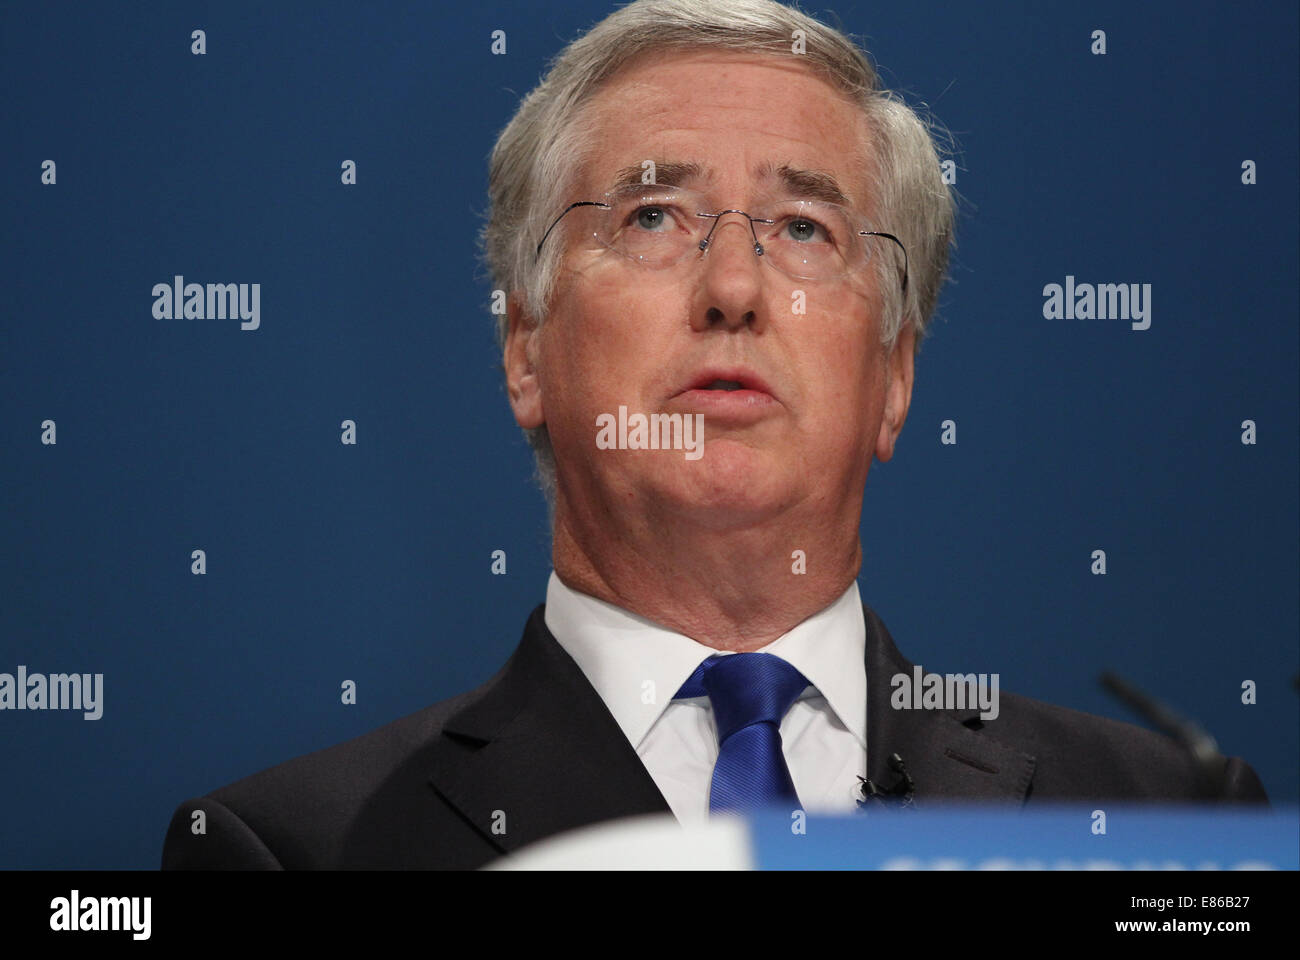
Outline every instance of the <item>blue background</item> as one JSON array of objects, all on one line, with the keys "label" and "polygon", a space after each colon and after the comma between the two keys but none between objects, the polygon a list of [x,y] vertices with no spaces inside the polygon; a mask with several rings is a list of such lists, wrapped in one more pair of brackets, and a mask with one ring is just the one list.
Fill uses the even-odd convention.
[{"label": "blue background", "polygon": [[[0,27],[4,288],[0,352],[0,672],[104,672],[104,717],[92,723],[71,712],[0,712],[0,867],[155,868],[174,805],[289,757],[341,741],[483,682],[513,650],[550,571],[545,509],[531,482],[532,457],[506,405],[475,238],[486,206],[487,156],[500,129],[564,43],[613,9],[609,3],[475,4],[5,4]],[[931,108],[955,135],[962,207],[950,284],[919,362],[912,409],[893,462],[872,467],[864,502],[862,592],[908,656],[928,669],[1001,673],[1002,689],[1122,719],[1134,719],[1095,683],[1109,666],[1208,727],[1226,752],[1247,757],[1277,801],[1298,798],[1298,474],[1297,5],[1293,3],[907,4],[808,6],[809,12],[866,39],[887,84]],[[261,283],[261,329],[244,333],[236,320],[154,320],[151,288],[178,273],[189,282]],[[1080,282],[1152,283],[1152,328],[1136,333],[1125,320],[1044,320],[1042,288],[1070,274]],[[939,444],[941,420],[958,422],[958,445]],[[357,421],[358,445],[339,444],[343,419]],[[1089,573],[1093,549],[1107,550],[1108,575]],[[1089,53],[1093,29],[1107,31],[1108,55]],[[58,421],[58,445],[40,444],[44,419]],[[490,575],[494,549],[508,552],[508,575]],[[207,31],[207,55],[190,54],[192,29]],[[1245,418],[1258,422],[1258,445],[1238,441]],[[207,551],[207,575],[189,573],[194,548]],[[357,705],[340,704],[340,682],[357,682]],[[1258,705],[1240,704],[1244,679],[1258,683]],[[1258,185],[1239,182],[1244,159],[1258,163]],[[507,55],[489,53],[494,29],[507,31]],[[358,163],[357,185],[340,184],[342,161]],[[58,185],[40,184],[45,159],[57,161]]]}]

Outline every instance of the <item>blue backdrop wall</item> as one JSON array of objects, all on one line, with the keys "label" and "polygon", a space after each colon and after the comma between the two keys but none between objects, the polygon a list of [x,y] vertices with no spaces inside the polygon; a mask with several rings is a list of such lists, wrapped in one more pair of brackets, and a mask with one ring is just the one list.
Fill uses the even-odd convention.
[{"label": "blue backdrop wall", "polygon": [[[486,204],[486,159],[497,134],[563,44],[614,8],[591,0],[555,6],[489,0],[471,5],[316,3],[5,4],[0,25],[4,298],[0,344],[0,671],[103,673],[102,713],[0,710],[0,868],[154,868],[176,803],[298,754],[335,743],[485,681],[513,650],[551,569],[544,504],[531,483],[532,457],[505,404],[476,237]],[[1251,760],[1274,799],[1297,799],[1298,477],[1297,4],[1267,3],[956,4],[944,1],[804,7],[865,40],[887,81],[953,131],[956,187],[964,198],[950,283],[918,365],[912,410],[893,462],[872,468],[864,502],[862,591],[910,658],[935,670],[999,671],[1003,689],[1114,717],[1134,719],[1096,685],[1099,671],[1112,667],[1205,725],[1226,751]],[[1044,286],[1076,282],[1151,284],[1149,329],[1118,319],[1046,319]],[[184,282],[261,284],[259,321],[155,318],[153,287]],[[941,444],[942,421],[958,424],[958,444]],[[507,574],[491,574],[492,551],[506,550]],[[356,444],[340,443],[343,420],[356,422]],[[491,53],[492,31],[506,31],[506,54]],[[206,53],[192,53],[192,30],[205,31]],[[1257,703],[1242,704],[1243,682],[1255,682]]]}]

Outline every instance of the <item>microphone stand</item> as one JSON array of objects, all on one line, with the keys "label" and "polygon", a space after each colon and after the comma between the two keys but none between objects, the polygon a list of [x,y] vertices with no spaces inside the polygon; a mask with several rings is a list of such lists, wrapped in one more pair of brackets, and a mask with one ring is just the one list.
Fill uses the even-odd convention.
[{"label": "microphone stand", "polygon": [[1198,790],[1205,799],[1220,799],[1225,791],[1226,763],[1213,737],[1190,719],[1182,716],[1160,701],[1142,691],[1112,671],[1104,671],[1098,679],[1102,686],[1156,728],[1179,742],[1189,754],[1197,772]]}]

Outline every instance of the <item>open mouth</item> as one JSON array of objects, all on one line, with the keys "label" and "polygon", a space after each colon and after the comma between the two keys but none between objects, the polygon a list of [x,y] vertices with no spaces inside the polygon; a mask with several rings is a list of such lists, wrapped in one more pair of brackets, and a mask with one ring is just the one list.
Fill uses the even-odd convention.
[{"label": "open mouth", "polygon": [[702,368],[669,400],[685,411],[702,413],[710,418],[710,422],[719,426],[742,426],[755,423],[773,414],[780,406],[780,400],[766,381],[748,366],[717,366]]},{"label": "open mouth", "polygon": [[704,392],[742,392],[772,395],[772,390],[757,374],[748,369],[736,367],[726,368],[716,368],[702,370],[683,390],[683,392],[699,391]]}]

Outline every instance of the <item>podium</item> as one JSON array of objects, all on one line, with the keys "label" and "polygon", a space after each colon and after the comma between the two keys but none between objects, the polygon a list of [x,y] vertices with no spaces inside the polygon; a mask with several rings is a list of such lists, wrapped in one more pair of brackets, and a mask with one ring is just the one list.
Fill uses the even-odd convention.
[{"label": "podium", "polygon": [[815,815],[787,809],[760,811],[748,816],[716,817],[705,826],[683,827],[668,813],[603,823],[543,840],[489,865],[488,869],[1015,870],[1300,870],[1300,808],[1294,805],[1251,810],[1236,806],[1102,806],[1040,806],[1017,808],[952,805],[920,809],[871,808],[845,816]]}]

